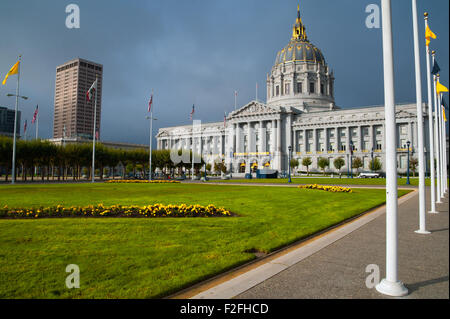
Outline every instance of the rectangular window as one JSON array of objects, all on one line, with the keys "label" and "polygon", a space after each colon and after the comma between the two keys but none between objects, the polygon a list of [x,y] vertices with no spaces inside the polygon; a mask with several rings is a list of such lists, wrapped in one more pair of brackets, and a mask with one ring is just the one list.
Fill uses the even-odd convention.
[{"label": "rectangular window", "polygon": [[314,82],[310,82],[310,93],[315,93],[315,83]]},{"label": "rectangular window", "polygon": [[285,95],[289,95],[290,93],[290,85],[291,84],[287,83],[285,85]]},{"label": "rectangular window", "polygon": [[279,93],[280,89],[279,91],[279,87],[277,84],[276,89],[276,96],[279,96],[280,91]]},{"label": "rectangular window", "polygon": [[297,93],[302,93],[303,89],[302,91],[302,83],[300,82],[301,83],[297,83]]},{"label": "rectangular window", "polygon": [[320,86],[321,94],[324,94],[324,86],[322,83]]}]

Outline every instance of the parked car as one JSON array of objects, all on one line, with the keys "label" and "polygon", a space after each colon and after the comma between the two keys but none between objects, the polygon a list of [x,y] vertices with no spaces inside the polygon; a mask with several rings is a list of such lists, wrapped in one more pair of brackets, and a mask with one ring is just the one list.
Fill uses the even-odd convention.
[{"label": "parked car", "polygon": [[380,178],[380,174],[375,172],[361,172],[359,176],[357,177],[360,178]]}]

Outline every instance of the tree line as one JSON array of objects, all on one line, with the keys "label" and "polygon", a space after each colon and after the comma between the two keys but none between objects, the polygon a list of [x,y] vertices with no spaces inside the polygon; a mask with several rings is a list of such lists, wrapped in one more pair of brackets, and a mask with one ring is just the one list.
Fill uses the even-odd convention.
[{"label": "tree line", "polygon": [[[20,140],[16,141],[16,177],[21,176],[23,180],[38,178],[42,180],[49,180],[52,176],[60,180],[65,180],[69,177],[75,180],[92,177],[92,144],[76,144],[56,145],[47,141],[38,139],[29,141]],[[126,173],[131,173],[135,176],[137,172],[145,173],[149,167],[149,150],[123,150],[107,147],[100,143],[96,143],[95,160],[96,173],[102,180],[103,174],[110,175],[115,179],[118,167],[120,169],[122,178],[126,178]],[[152,173],[158,168],[167,174],[174,174],[176,168],[180,170],[185,166],[190,170],[191,164],[180,163],[176,165],[171,161],[169,150],[152,150]],[[12,168],[13,138],[0,136],[0,175],[4,175],[5,181],[8,181]],[[198,172],[204,162],[202,158],[201,163],[195,163],[194,169]]]}]

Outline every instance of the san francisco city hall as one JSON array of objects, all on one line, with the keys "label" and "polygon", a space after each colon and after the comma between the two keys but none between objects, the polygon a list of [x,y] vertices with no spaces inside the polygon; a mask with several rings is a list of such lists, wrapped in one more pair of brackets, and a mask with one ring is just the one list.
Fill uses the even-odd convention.
[{"label": "san francisco city hall", "polygon": [[[298,159],[302,170],[301,161],[304,157],[310,157],[312,161],[310,171],[319,170],[317,164],[319,158],[324,157],[330,160],[328,171],[336,171],[333,165],[333,160],[338,157],[344,157],[347,166],[351,146],[353,150],[353,157],[360,157],[363,161],[365,170],[369,169],[369,162],[374,158],[378,158],[383,164],[383,172],[385,159],[384,147],[385,143],[384,106],[359,108],[346,110],[336,106],[334,98],[334,76],[320,50],[309,42],[299,11],[291,39],[285,48],[278,52],[275,63],[267,77],[267,102],[253,101],[229,114],[224,122],[201,123],[201,133],[193,130],[193,125],[161,128],[157,135],[158,149],[191,149],[192,138],[194,142],[194,153],[202,155],[206,162],[212,164],[216,161],[223,161],[232,173],[249,173],[257,169],[268,168],[280,171],[288,171],[288,148],[292,146],[292,158]],[[407,168],[407,141],[411,142],[410,151],[413,157],[417,157],[417,109],[415,104],[396,105],[398,160],[398,172],[405,172]],[[428,119],[424,116],[425,153],[428,149]],[[427,106],[423,103],[423,115],[428,114]],[[346,171],[346,165],[341,170]]]}]

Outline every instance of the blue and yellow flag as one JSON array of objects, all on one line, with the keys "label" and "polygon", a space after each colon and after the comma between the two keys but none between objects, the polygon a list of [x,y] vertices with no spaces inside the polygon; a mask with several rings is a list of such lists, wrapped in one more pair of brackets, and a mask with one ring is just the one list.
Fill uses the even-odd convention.
[{"label": "blue and yellow flag", "polygon": [[2,85],[5,85],[9,76],[11,75],[18,74],[19,67],[20,61],[17,61],[17,62],[10,70],[6,75],[2,83]]}]

